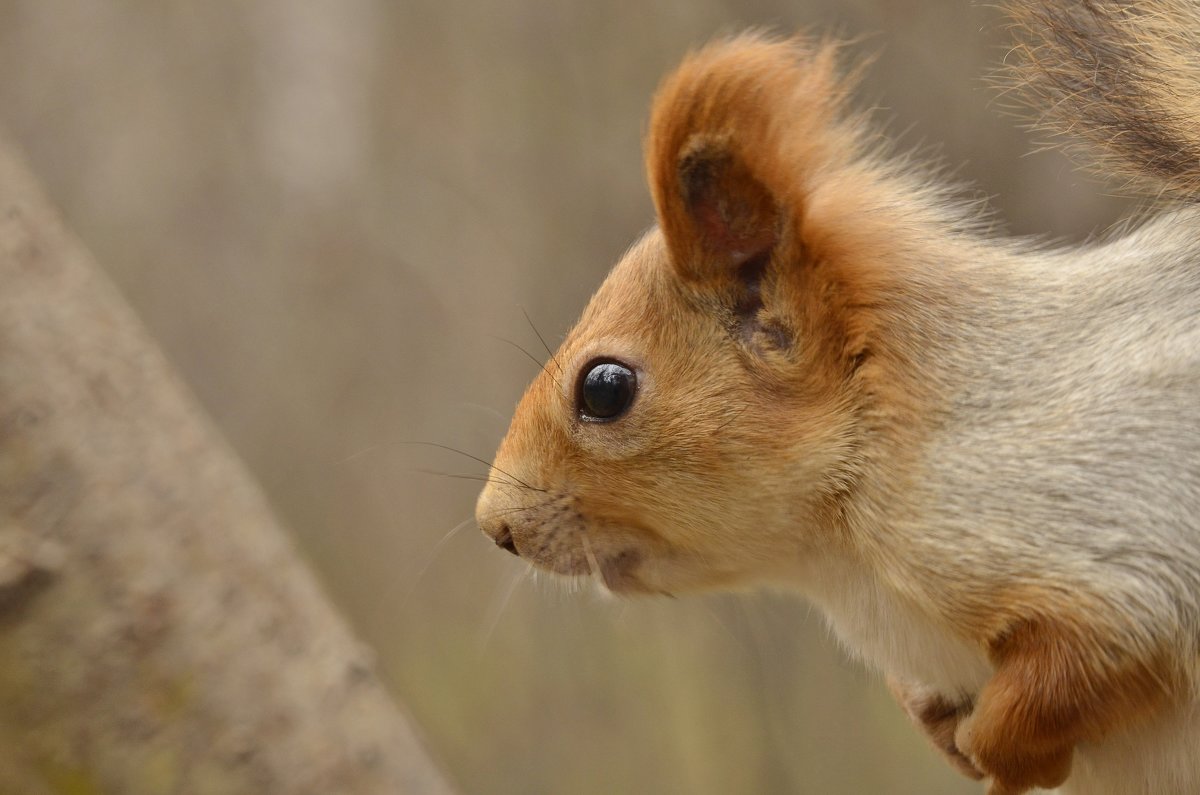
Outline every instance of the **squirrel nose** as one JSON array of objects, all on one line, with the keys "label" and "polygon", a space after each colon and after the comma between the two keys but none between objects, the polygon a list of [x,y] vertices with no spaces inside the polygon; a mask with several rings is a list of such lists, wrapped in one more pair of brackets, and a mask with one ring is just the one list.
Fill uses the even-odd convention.
[{"label": "squirrel nose", "polygon": [[476,508],[476,515],[477,523],[482,532],[494,541],[497,546],[515,555],[520,555],[514,540],[511,527],[507,522],[496,517],[496,513],[506,513],[500,502],[500,497],[493,484],[489,484],[480,495]]},{"label": "squirrel nose", "polygon": [[513,539],[510,528],[507,524],[501,524],[498,532],[494,539],[497,546],[515,555],[520,556]]}]

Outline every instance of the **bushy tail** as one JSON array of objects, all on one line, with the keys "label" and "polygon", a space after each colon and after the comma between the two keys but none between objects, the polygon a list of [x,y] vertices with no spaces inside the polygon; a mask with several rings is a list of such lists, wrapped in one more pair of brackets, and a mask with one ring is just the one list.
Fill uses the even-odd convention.
[{"label": "bushy tail", "polygon": [[1069,140],[1066,148],[1107,175],[1126,180],[1126,188],[1154,196],[1200,203],[1200,0],[1016,0],[1008,5],[1018,35],[1010,75],[1021,93],[1038,114],[1037,125]]}]

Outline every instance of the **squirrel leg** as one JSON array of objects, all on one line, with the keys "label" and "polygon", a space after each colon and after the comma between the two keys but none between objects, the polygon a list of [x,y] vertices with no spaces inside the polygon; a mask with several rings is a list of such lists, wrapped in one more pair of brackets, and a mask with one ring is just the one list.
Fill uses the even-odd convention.
[{"label": "squirrel leg", "polygon": [[1170,671],[1149,661],[1133,659],[1120,643],[1102,641],[1103,634],[1078,628],[1067,630],[1052,621],[1024,621],[1003,634],[991,646],[996,672],[981,691],[970,714],[959,721],[955,730],[955,745],[986,776],[993,778],[988,795],[1018,795],[1036,787],[1051,789],[1060,785],[1069,777],[1075,746],[1081,741],[1095,741],[1117,726],[1126,725],[1158,708],[1169,696]]}]

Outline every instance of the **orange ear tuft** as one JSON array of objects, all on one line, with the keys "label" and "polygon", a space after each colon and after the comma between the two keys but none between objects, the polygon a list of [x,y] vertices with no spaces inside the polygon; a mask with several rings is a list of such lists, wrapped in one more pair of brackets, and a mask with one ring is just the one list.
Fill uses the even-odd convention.
[{"label": "orange ear tuft", "polygon": [[853,134],[836,146],[829,143],[837,137],[833,128],[845,91],[836,76],[832,45],[814,49],[801,41],[776,41],[753,35],[745,35],[709,46],[690,56],[661,86],[653,104],[646,156],[649,179],[658,214],[676,270],[684,277],[700,279],[717,276],[768,253],[784,240],[791,219],[801,213],[806,179],[843,150],[854,150]]}]

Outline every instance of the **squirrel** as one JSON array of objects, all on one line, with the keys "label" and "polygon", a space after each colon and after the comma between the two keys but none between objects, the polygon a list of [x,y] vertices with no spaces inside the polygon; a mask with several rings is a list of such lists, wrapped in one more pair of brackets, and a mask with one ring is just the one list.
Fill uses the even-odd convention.
[{"label": "squirrel", "polygon": [[850,100],[853,87],[836,42],[741,34],[692,52],[656,92],[646,142],[646,167],[658,222],[614,267],[556,353],[520,401],[476,507],[477,523],[496,544],[546,570],[596,579],[615,594],[672,594],[763,585],[795,590],[819,606],[847,647],[886,676],[903,708],[955,766],[1001,795],[1051,787],[1074,793],[1200,793],[1200,132],[1200,8],[1190,0],[1024,2],[1011,6],[1023,58],[1018,78],[1050,130],[1084,138],[1078,149],[1104,172],[1159,200],[1159,212],[1102,240],[1071,248],[997,237],[981,226],[977,210],[908,159],[892,156]]}]

